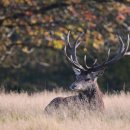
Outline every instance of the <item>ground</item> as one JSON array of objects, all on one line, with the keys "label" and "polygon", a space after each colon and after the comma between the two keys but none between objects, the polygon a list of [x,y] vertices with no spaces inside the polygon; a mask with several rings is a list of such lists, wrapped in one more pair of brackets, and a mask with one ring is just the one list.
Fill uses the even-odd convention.
[{"label": "ground", "polygon": [[112,95],[108,95],[108,94],[104,95],[103,99],[105,103],[105,110],[102,114],[100,113],[88,113],[90,112],[82,113],[78,113],[69,117],[52,117],[48,118],[44,116],[43,111],[45,107],[54,97],[71,95],[71,93],[59,92],[48,92],[38,93],[31,96],[26,95],[25,93],[19,94],[10,93],[12,94],[6,94],[2,93],[0,93],[0,130],[129,130],[130,128],[130,93],[126,94],[122,93],[118,95],[116,94]]}]

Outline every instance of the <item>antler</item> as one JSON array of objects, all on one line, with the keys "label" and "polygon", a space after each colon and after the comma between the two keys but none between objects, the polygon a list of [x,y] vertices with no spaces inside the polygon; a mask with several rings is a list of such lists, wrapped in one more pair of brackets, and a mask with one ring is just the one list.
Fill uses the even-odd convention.
[{"label": "antler", "polygon": [[[69,30],[66,40],[66,44],[68,45],[63,48],[65,49],[64,50],[64,51],[68,61],[72,64],[72,66],[76,67],[77,69],[84,70],[85,72],[85,68],[81,65],[79,64],[76,54],[76,50],[77,48],[80,44],[79,38],[83,35],[83,33],[79,35],[74,43],[74,44],[73,46],[70,42],[70,32]],[[67,53],[67,46],[69,47],[69,48],[71,51],[70,58]]]},{"label": "antler", "polygon": [[[82,32],[77,38],[73,46],[70,42],[70,31],[69,31],[67,36],[66,43],[67,45],[64,49],[65,54],[68,60],[72,65],[74,67],[82,71],[90,72],[94,72],[105,69],[108,66],[116,62],[121,59],[124,55],[130,55],[130,52],[127,52],[129,47],[130,39],[129,35],[128,34],[127,44],[125,45],[121,37],[119,35],[118,37],[120,42],[120,46],[115,55],[115,57],[114,55],[111,59],[110,56],[110,48],[108,51],[106,61],[101,64],[96,65],[97,61],[97,59],[95,59],[93,64],[90,68],[87,64],[86,61],[86,54],[84,57],[85,67],[83,67],[83,66],[79,64],[76,54],[76,50],[77,48],[80,44],[79,38],[84,34]],[[67,51],[67,47],[68,46],[71,52],[70,57],[68,56]]]},{"label": "antler", "polygon": [[124,55],[129,55],[129,52],[127,52],[129,47],[130,39],[129,35],[128,34],[127,44],[125,45],[121,37],[119,35],[118,37],[120,42],[120,46],[116,53],[116,55],[111,58],[110,57],[110,48],[108,51],[107,58],[105,62],[99,65],[91,67],[89,70],[90,71],[96,71],[101,70],[110,65],[116,62],[121,59]]}]

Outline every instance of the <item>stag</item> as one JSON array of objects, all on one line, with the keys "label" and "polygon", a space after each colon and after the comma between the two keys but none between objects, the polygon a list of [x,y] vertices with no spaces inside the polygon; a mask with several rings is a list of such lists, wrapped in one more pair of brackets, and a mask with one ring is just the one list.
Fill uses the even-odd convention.
[{"label": "stag", "polygon": [[[77,38],[73,45],[70,42],[70,33],[69,31],[66,40],[65,39],[66,43],[64,50],[65,55],[68,61],[72,66],[73,69],[76,76],[76,80],[70,85],[70,89],[75,91],[79,93],[76,95],[63,98],[64,97],[58,97],[54,99],[49,103],[45,109],[45,113],[50,114],[54,112],[55,111],[59,111],[60,108],[65,109],[63,108],[68,108],[68,110],[71,110],[72,108],[83,109],[83,108],[87,110],[96,110],[103,111],[104,107],[104,101],[103,103],[102,93],[99,88],[97,81],[97,78],[103,74],[106,67],[107,67],[118,61],[125,55],[129,55],[128,48],[130,39],[128,34],[127,44],[125,44],[120,36],[118,36],[120,45],[114,56],[110,56],[110,48],[108,51],[106,59],[103,63],[99,64],[98,65],[97,59],[95,59],[91,67],[87,65],[86,56],[85,54],[84,59],[85,64],[84,66],[80,64],[77,58],[76,54],[76,50],[80,43],[79,38],[84,34],[80,34]],[[71,109],[70,107],[71,105]]]}]

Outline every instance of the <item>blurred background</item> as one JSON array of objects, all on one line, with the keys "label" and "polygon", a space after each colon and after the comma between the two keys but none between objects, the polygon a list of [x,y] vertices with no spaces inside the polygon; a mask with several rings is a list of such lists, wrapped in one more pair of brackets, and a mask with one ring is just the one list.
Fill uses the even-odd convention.
[{"label": "blurred background", "polygon": [[[94,1],[86,0],[37,0],[1,0],[0,3],[0,90],[2,91],[9,92],[13,91],[18,92],[26,92],[31,93],[44,91],[45,89],[50,91],[56,88],[62,88],[68,90],[69,85],[75,80],[74,74],[64,55],[63,49],[65,44],[64,39],[69,29],[72,33],[72,43],[77,36],[82,32],[86,32],[82,38],[81,46],[78,50],[78,54],[81,64],[83,61],[83,55],[86,54],[87,56],[89,66],[92,64],[93,58],[98,58],[99,63],[103,62],[107,54],[108,47],[112,49],[112,55],[119,46],[119,42],[116,34],[122,36],[123,40],[127,42],[127,34],[130,34],[130,0],[107,0],[96,0]],[[103,92],[112,92],[124,90],[125,91],[130,91],[130,56],[125,56],[122,60],[106,69],[105,73],[98,81]]]}]

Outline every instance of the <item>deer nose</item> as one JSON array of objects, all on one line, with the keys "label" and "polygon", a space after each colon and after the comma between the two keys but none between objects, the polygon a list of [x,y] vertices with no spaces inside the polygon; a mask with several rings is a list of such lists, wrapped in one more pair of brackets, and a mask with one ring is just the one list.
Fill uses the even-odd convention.
[{"label": "deer nose", "polygon": [[71,85],[69,88],[72,90],[74,90],[74,89],[76,86],[75,85]]}]

